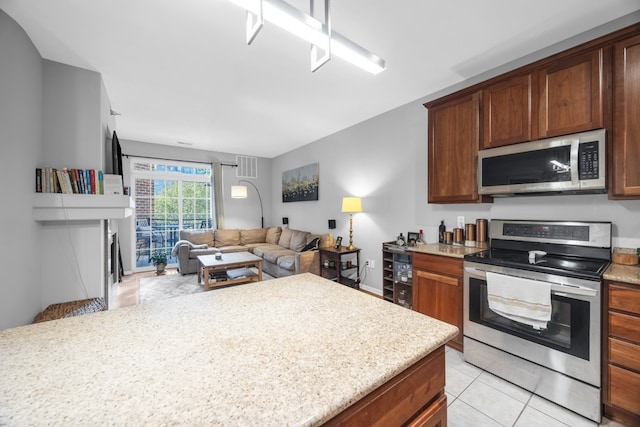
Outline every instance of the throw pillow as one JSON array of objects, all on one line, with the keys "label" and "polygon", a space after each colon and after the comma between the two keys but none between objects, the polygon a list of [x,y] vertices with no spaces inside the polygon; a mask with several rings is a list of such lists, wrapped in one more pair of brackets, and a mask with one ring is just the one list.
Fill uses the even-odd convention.
[{"label": "throw pillow", "polygon": [[310,233],[305,231],[295,230],[291,230],[292,232],[289,248],[297,252],[301,251],[305,246],[307,242],[307,237]]},{"label": "throw pillow", "polygon": [[288,228],[283,228],[280,237],[277,244],[285,248],[289,248],[292,234],[292,230]]},{"label": "throw pillow", "polygon": [[266,239],[266,243],[274,244],[278,244],[279,240],[281,236],[282,229],[278,226],[279,227],[270,227],[267,232]]},{"label": "throw pillow", "polygon": [[317,237],[313,239],[300,251],[302,252],[314,250],[318,250],[319,246],[320,239],[321,238]]}]

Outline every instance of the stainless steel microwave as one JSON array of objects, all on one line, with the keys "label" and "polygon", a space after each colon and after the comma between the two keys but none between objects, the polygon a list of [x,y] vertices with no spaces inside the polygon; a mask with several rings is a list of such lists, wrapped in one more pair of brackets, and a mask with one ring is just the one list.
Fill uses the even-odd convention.
[{"label": "stainless steel microwave", "polygon": [[605,144],[606,132],[604,128],[592,131],[489,149],[478,151],[478,181],[480,194],[496,196],[530,195],[554,193],[563,194],[606,193],[606,153]]}]

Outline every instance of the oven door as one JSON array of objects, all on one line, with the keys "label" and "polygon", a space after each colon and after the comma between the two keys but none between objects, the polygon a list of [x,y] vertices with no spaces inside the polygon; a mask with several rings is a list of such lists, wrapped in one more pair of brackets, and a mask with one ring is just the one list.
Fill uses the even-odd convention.
[{"label": "oven door", "polygon": [[[464,335],[470,338],[596,386],[600,386],[600,290],[601,286],[600,282],[585,280],[477,263],[465,262],[464,275]],[[486,273],[489,271],[505,275],[552,282],[551,293],[552,314],[547,329],[537,330],[528,325],[503,317],[490,310],[487,298]]]}]

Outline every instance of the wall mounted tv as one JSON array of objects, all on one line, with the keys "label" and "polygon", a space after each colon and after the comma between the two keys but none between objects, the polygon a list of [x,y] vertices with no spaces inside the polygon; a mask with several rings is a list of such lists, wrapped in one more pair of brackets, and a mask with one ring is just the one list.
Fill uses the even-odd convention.
[{"label": "wall mounted tv", "polygon": [[112,156],[112,169],[111,173],[123,176],[122,159],[122,152],[118,137],[117,136],[116,131],[113,131],[111,152]]}]

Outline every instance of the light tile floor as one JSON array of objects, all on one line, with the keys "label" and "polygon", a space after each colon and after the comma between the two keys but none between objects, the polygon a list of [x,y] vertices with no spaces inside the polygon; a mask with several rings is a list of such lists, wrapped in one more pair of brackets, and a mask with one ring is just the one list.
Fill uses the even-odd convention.
[{"label": "light tile floor", "polygon": [[[596,427],[598,424],[571,411],[552,403],[464,361],[463,354],[453,349],[446,347],[446,391],[448,402],[448,426],[453,427],[538,427]],[[604,418],[599,426],[616,427],[623,427],[622,424]]]}]

